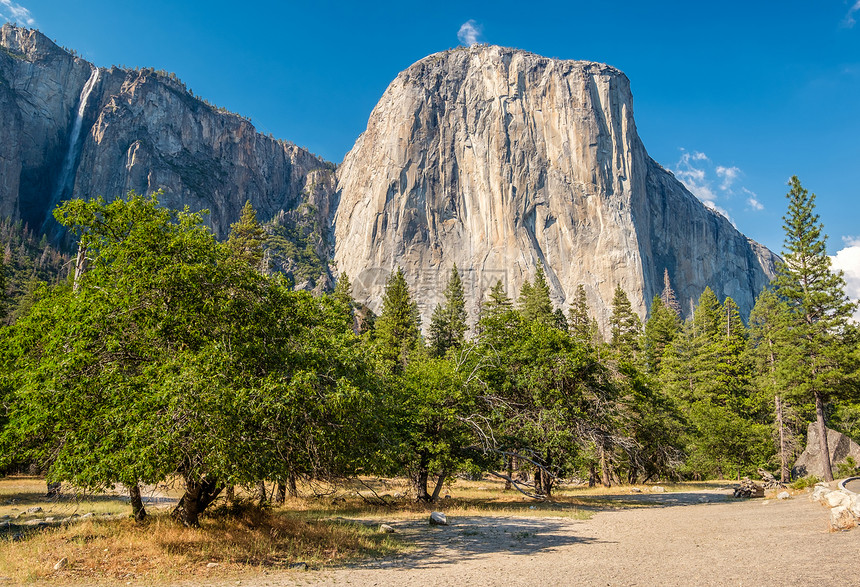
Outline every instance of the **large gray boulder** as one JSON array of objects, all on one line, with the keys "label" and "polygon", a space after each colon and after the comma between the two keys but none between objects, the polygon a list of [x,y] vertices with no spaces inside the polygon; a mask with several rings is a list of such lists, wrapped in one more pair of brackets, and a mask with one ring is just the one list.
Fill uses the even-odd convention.
[{"label": "large gray boulder", "polygon": [[[792,477],[801,477],[812,475],[823,477],[824,471],[821,455],[817,423],[811,422],[808,427],[806,448],[795,463],[792,472]],[[860,446],[847,436],[834,430],[827,428],[827,435],[828,446],[831,462],[835,472],[836,465],[844,461],[850,456],[854,458],[856,462],[860,463]]]}]

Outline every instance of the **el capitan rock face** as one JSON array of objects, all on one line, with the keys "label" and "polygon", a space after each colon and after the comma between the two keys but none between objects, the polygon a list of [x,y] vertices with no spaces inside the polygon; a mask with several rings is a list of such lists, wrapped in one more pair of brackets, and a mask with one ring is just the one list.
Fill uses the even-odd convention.
[{"label": "el capitan rock face", "polygon": [[[329,226],[335,183],[333,165],[290,143],[260,135],[248,120],[210,105],[192,95],[175,77],[149,69],[131,70],[118,68],[100,69],[62,49],[38,32],[6,24],[0,30],[0,215],[23,219],[32,227],[50,229],[53,204],[70,196],[115,198],[133,189],[144,194],[164,189],[163,203],[172,207],[210,210],[207,220],[217,235],[224,237],[247,199],[251,201],[263,221],[306,205],[321,226]],[[319,242],[320,253],[329,256],[325,243]],[[63,179],[63,167],[70,163],[69,177]],[[79,133],[75,135],[75,122],[79,116]]]},{"label": "el capitan rock face", "polygon": [[744,312],[750,311],[756,295],[773,273],[774,254],[740,234],[727,219],[708,209],[648,156],[636,132],[629,81],[619,70],[597,63],[549,59],[522,51],[492,46],[473,46],[431,55],[396,76],[373,111],[368,126],[338,170],[339,205],[335,218],[335,258],[337,269],[354,279],[356,298],[377,310],[388,271],[400,265],[418,298],[425,327],[454,263],[461,270],[473,313],[487,288],[500,278],[514,297],[525,279],[532,279],[538,262],[544,264],[555,304],[564,308],[580,283],[584,284],[595,317],[605,326],[616,284],[625,288],[639,316],[644,316],[651,298],[661,291],[666,267],[685,311],[708,285],[721,297],[732,296]]}]

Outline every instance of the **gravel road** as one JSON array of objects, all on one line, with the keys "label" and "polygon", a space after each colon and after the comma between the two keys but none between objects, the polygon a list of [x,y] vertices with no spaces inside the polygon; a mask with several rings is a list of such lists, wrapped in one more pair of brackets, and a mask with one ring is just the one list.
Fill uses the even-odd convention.
[{"label": "gravel road", "polygon": [[[241,580],[241,585],[280,587],[301,585],[402,586],[447,585],[487,586],[624,585],[860,585],[860,529],[838,533],[828,532],[828,510],[802,495],[783,501],[757,499],[742,501],[729,500],[727,492],[705,491],[656,495],[618,495],[618,499],[638,501],[642,507],[599,511],[588,521],[561,518],[487,517],[456,518],[446,527],[429,527],[424,521],[391,522],[404,539],[417,545],[415,551],[395,558],[371,561],[343,568],[302,571],[281,571]],[[206,583],[220,587],[238,585],[235,581]]]}]

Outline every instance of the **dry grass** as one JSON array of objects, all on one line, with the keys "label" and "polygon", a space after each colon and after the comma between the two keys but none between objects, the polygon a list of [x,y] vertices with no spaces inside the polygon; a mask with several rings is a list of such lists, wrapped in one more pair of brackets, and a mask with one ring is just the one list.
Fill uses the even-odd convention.
[{"label": "dry grass", "polygon": [[[263,510],[248,510],[239,515],[203,518],[199,529],[185,528],[175,523],[166,514],[157,515],[144,524],[136,524],[131,519],[109,520],[94,518],[60,528],[33,532],[22,540],[0,544],[0,575],[11,579],[13,584],[46,583],[62,585],[78,583],[130,584],[151,584],[171,580],[256,573],[268,568],[288,568],[291,564],[301,561],[313,566],[343,562],[357,557],[382,556],[396,552],[401,548],[395,538],[375,532],[373,528],[347,522],[299,519],[286,513]],[[53,566],[64,557],[69,561],[65,568],[55,571]]]}]

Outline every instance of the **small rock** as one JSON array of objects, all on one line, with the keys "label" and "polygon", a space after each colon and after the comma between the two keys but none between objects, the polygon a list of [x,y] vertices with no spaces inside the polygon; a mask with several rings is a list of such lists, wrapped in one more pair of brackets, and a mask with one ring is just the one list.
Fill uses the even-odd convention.
[{"label": "small rock", "polygon": [[388,524],[380,524],[379,529],[379,533],[386,534],[396,533],[396,531],[394,527]]},{"label": "small rock", "polygon": [[81,518],[81,519],[85,519],[94,517],[96,515],[92,512],[88,512],[88,513],[82,515]]},{"label": "small rock", "polygon": [[395,492],[392,497],[395,499],[399,499],[403,498],[403,494],[399,492]]},{"label": "small rock", "polygon": [[57,561],[53,567],[54,570],[57,571],[61,570],[67,566],[68,564],[68,559],[65,557]]},{"label": "small rock", "polygon": [[298,562],[300,563],[294,563],[289,566],[290,569],[305,571],[307,571],[308,567],[307,563],[303,562]]},{"label": "small rock", "polygon": [[853,528],[857,525],[857,520],[847,507],[843,506],[839,506],[831,509],[830,514],[830,525],[832,530],[847,530]]},{"label": "small rock", "polygon": [[30,514],[39,513],[43,511],[42,507],[38,506],[33,507],[29,508],[26,511],[27,514]]},{"label": "small rock", "polygon": [[642,491],[642,489],[637,487],[632,487],[630,490],[631,492],[636,493],[641,493]]},{"label": "small rock", "polygon": [[214,568],[219,566],[219,563],[215,562],[209,562],[208,564],[207,562],[206,568]]},{"label": "small rock", "polygon": [[651,491],[655,493],[665,493],[666,491],[665,487],[659,486],[655,486],[651,488]]},{"label": "small rock", "polygon": [[779,493],[776,496],[778,500],[785,500],[790,499],[790,495],[787,491],[783,491]]},{"label": "small rock", "polygon": [[446,494],[443,498],[443,499],[448,500],[452,499],[452,496],[450,494]]},{"label": "small rock", "polygon": [[52,522],[56,519],[53,517],[46,517],[44,521],[47,522]]},{"label": "small rock", "polygon": [[701,503],[709,503],[709,499],[705,496],[699,496],[697,500]]},{"label": "small rock", "polygon": [[430,525],[440,525],[447,526],[448,522],[446,517],[444,513],[438,512],[431,512],[430,519],[429,521]]}]

